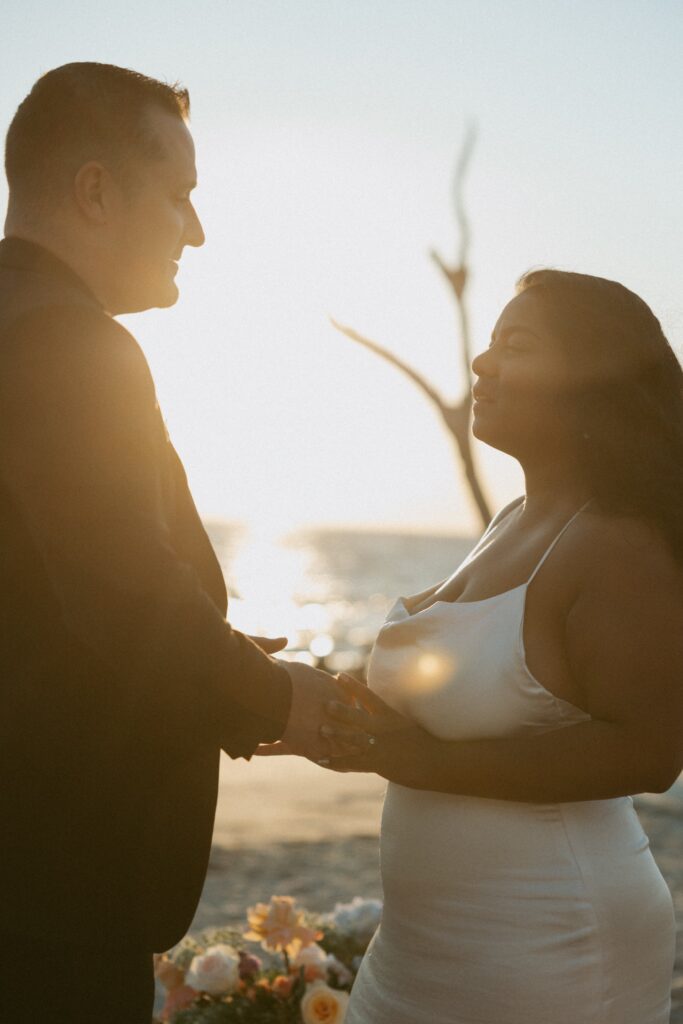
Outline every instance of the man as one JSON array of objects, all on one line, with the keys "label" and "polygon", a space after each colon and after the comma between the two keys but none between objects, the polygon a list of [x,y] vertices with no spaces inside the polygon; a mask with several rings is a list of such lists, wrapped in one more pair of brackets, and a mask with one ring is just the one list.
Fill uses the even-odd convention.
[{"label": "man", "polygon": [[0,746],[0,1021],[150,1023],[152,1000],[152,952],[167,949],[183,936],[193,916],[207,865],[215,807],[220,748],[233,757],[249,757],[258,745],[282,739],[295,751],[317,759],[330,750],[318,730],[327,700],[339,692],[330,677],[298,663],[284,668],[226,622],[227,595],[219,567],[190,495],[182,465],[166,434],[147,363],[133,338],[113,316],[173,304],[179,295],[174,277],[185,246],[202,246],[205,237],[189,196],[196,181],[187,92],[115,66],[79,62],[50,71],[38,81],[11,121],[6,148],[9,207],[0,253]]}]

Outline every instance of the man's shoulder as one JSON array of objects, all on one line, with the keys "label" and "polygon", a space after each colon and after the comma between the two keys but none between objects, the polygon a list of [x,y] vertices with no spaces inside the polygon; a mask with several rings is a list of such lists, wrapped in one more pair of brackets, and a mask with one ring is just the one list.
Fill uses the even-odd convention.
[{"label": "man's shoulder", "polygon": [[0,264],[0,330],[7,329],[16,320],[33,311],[52,306],[65,306],[102,312],[94,297],[74,283],[56,276],[26,267]]},{"label": "man's shoulder", "polygon": [[109,363],[126,364],[129,370],[148,375],[149,369],[143,353],[134,337],[87,295],[78,290],[46,278],[36,282],[21,280],[12,289],[8,271],[0,271],[0,357],[4,362],[17,360],[49,364],[62,360],[70,361],[81,359],[92,365]]}]

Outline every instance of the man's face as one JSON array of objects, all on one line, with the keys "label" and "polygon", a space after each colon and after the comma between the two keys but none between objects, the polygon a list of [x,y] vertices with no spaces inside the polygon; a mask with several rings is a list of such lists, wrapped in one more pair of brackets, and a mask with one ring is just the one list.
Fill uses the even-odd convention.
[{"label": "man's face", "polygon": [[154,135],[163,148],[164,156],[159,159],[136,159],[131,167],[136,182],[121,195],[113,225],[113,239],[110,264],[112,288],[109,310],[113,314],[135,312],[154,307],[169,307],[177,301],[178,291],[175,281],[179,260],[186,245],[201,246],[204,241],[204,233],[189,196],[196,183],[195,151],[191,135],[182,119],[161,109],[150,108],[147,117],[147,130]]}]

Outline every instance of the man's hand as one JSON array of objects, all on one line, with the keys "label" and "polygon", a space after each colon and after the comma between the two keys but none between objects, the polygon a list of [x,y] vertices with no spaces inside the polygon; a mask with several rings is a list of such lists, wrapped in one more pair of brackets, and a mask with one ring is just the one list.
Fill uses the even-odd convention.
[{"label": "man's hand", "polygon": [[333,753],[352,752],[347,744],[341,746],[328,738],[331,731],[326,713],[326,707],[330,701],[344,702],[349,699],[333,677],[326,673],[299,662],[282,662],[283,667],[289,672],[292,683],[292,699],[289,719],[280,745],[273,745],[280,748],[269,752],[300,754],[315,761],[329,757]]},{"label": "man's hand", "polygon": [[286,648],[288,641],[287,637],[281,637],[273,638],[257,636],[246,634],[250,640],[258,646],[261,650],[270,655],[280,651]]}]

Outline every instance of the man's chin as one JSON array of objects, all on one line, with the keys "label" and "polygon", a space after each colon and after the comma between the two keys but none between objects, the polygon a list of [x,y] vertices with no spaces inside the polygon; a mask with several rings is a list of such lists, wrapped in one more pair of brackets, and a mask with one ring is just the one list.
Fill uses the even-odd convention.
[{"label": "man's chin", "polygon": [[175,282],[170,282],[162,291],[159,301],[154,304],[157,308],[167,308],[173,306],[177,301],[179,297],[179,290]]},{"label": "man's chin", "polygon": [[134,296],[130,296],[125,309],[121,309],[116,312],[128,314],[139,312],[154,308],[168,308],[174,305],[179,297],[179,290],[174,281],[168,281],[153,289],[148,288]]}]

